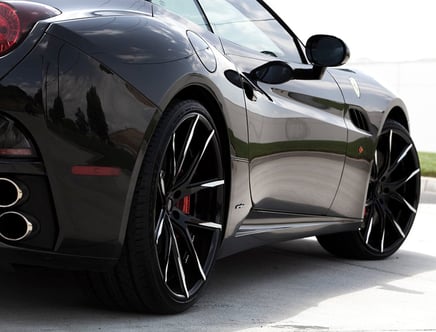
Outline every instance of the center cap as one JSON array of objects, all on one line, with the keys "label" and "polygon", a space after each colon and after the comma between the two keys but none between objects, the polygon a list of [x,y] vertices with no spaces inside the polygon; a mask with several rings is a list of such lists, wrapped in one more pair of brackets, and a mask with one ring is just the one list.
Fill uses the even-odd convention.
[{"label": "center cap", "polygon": [[384,194],[389,194],[390,192],[389,187],[383,184],[384,183],[379,183],[376,187],[376,192],[377,196],[380,196]]},{"label": "center cap", "polygon": [[378,185],[377,183],[376,192],[378,196],[382,194],[383,192],[383,188],[381,183],[379,183]]}]

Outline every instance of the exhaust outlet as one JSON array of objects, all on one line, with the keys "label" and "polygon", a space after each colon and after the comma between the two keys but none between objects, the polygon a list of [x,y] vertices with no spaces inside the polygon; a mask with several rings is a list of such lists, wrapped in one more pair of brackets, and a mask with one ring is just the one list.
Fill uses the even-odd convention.
[{"label": "exhaust outlet", "polygon": [[0,178],[0,208],[7,208],[12,207],[18,203],[24,197],[23,190],[15,182],[7,178]]},{"label": "exhaust outlet", "polygon": [[12,241],[14,242],[23,240],[29,237],[32,232],[34,231],[35,227],[29,220],[26,216],[18,212],[12,211],[1,213],[0,218],[0,237],[8,241]]}]

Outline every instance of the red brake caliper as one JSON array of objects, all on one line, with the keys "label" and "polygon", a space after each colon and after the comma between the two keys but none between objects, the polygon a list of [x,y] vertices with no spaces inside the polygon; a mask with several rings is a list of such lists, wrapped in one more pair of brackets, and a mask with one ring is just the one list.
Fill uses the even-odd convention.
[{"label": "red brake caliper", "polygon": [[177,209],[178,208],[185,214],[190,214],[190,195],[183,197],[183,199],[179,200],[176,205],[177,205]]}]

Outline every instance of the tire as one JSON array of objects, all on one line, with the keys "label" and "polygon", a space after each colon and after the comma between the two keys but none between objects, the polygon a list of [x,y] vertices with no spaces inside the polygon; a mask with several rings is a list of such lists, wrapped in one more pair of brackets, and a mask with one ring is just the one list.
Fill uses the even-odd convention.
[{"label": "tire", "polygon": [[120,260],[114,270],[109,273],[91,273],[89,277],[94,291],[101,302],[113,307],[129,310],[167,314],[182,312],[194,304],[198,298],[212,268],[221,240],[226,208],[225,193],[225,174],[220,139],[212,118],[206,109],[197,101],[190,100],[175,102],[165,111],[155,131],[144,159],[133,201],[125,242]]},{"label": "tire", "polygon": [[398,250],[406,238],[412,226],[418,207],[420,195],[420,168],[418,154],[411,138],[407,130],[397,122],[388,120],[379,137],[373,163],[366,201],[364,214],[363,225],[359,231],[318,236],[318,240],[322,247],[336,256],[358,259],[382,259],[390,256]]}]

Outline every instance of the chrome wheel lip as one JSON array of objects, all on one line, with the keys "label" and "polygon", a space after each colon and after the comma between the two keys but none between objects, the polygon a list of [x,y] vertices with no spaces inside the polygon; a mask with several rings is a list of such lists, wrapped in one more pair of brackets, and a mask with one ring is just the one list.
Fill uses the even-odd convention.
[{"label": "chrome wheel lip", "polygon": [[[206,280],[207,275],[213,264],[218,245],[222,235],[222,221],[224,214],[224,198],[225,192],[224,167],[217,161],[221,161],[221,151],[219,138],[212,124],[205,116],[198,112],[191,112],[182,118],[174,127],[173,133],[166,143],[159,167],[159,174],[155,214],[155,251],[163,283],[174,299],[181,302],[186,302],[196,295]],[[178,204],[187,197],[195,196],[207,191],[216,192],[204,198],[209,199],[215,196],[219,197],[219,211],[216,215],[222,220],[204,220],[199,219],[194,215],[198,212],[196,204],[190,207],[193,211],[183,211],[184,207]],[[217,176],[199,183],[192,182],[201,163],[204,154],[210,150],[214,153],[217,164]],[[194,163],[198,162],[197,166],[187,165],[188,154],[195,139],[196,127],[209,132],[199,155],[199,160],[194,159]],[[195,244],[197,234],[202,234],[199,229],[210,234],[206,245],[200,240],[201,247]],[[178,129],[190,121],[190,129],[186,133],[185,137],[176,137],[181,134]],[[179,156],[176,155],[177,146],[181,140],[185,140]],[[193,174],[186,176],[184,168],[193,169]],[[163,251],[161,241],[164,235],[166,237]],[[192,261],[187,272],[187,259]],[[194,264],[196,270],[193,274],[192,270]],[[171,166],[166,169],[165,164],[166,163]],[[178,285],[174,284],[175,278]]]},{"label": "chrome wheel lip", "polygon": [[398,129],[385,129],[380,135],[372,167],[371,175],[365,207],[364,224],[359,233],[364,246],[373,254],[381,256],[386,256],[396,251],[407,236],[413,223],[419,202],[420,186],[420,171],[417,153],[410,136]]}]

